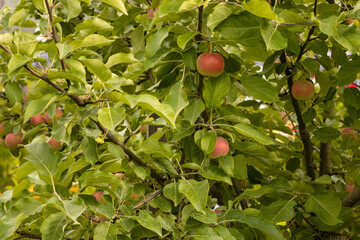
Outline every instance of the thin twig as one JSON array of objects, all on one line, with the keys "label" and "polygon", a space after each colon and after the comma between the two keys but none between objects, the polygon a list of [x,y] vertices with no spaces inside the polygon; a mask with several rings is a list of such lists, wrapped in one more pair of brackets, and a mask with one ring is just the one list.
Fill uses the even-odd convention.
[{"label": "thin twig", "polygon": [[276,23],[278,25],[292,26],[297,25],[307,25],[314,24],[314,21],[299,22],[295,23],[278,23],[274,20],[271,20],[271,22]]},{"label": "thin twig", "polygon": [[4,46],[2,45],[0,45],[0,49],[1,48],[11,56],[13,55],[11,51]]},{"label": "thin twig", "polygon": [[161,189],[160,189],[156,191],[148,197],[142,201],[138,203],[134,206],[133,207],[134,211],[135,210],[142,207],[144,205],[149,202],[162,193],[163,189],[162,187]]}]

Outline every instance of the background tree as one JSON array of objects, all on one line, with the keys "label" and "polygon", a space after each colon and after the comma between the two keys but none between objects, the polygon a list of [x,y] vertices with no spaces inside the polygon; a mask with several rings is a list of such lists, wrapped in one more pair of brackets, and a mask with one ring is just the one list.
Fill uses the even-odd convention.
[{"label": "background tree", "polygon": [[[357,76],[360,71],[359,1],[290,0],[276,1],[128,0],[21,0],[16,9],[2,8],[0,14],[4,33],[0,35],[0,64],[2,80],[0,86],[0,157],[1,161],[0,210],[0,239],[277,239],[358,239],[360,235],[358,221],[360,193],[358,173],[360,169],[358,133],[359,126],[360,96]],[[197,61],[199,55],[211,58]],[[216,65],[206,68],[206,61]]]}]

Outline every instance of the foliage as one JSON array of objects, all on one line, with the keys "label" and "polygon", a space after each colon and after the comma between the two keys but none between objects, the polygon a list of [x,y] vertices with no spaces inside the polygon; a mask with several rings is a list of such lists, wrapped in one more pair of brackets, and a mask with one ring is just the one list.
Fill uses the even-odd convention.
[{"label": "foliage", "polygon": [[[22,0],[14,10],[4,6],[0,12],[3,32],[0,36],[0,66],[2,79],[0,85],[0,120],[7,133],[22,133],[22,143],[14,150],[3,145],[4,133],[0,132],[0,168],[2,172],[0,190],[0,239],[215,239],[319,239],[339,235],[359,239],[359,188],[348,194],[345,187],[360,184],[360,151],[357,137],[340,138],[341,129],[347,127],[359,130],[360,93],[355,81],[360,71],[360,46],[359,37],[360,2],[353,0],[344,1],[272,0],[223,1],[181,0]],[[211,51],[220,53],[225,58],[225,72],[217,77],[203,77],[196,71],[196,60],[199,55]],[[315,85],[315,97],[305,101],[296,101],[289,90],[295,80],[311,80]],[[230,151],[226,156],[210,158],[218,135],[229,141]],[[28,121],[34,116],[47,113],[48,120],[35,126]],[[55,150],[46,142],[52,137],[63,145],[60,151]]]}]

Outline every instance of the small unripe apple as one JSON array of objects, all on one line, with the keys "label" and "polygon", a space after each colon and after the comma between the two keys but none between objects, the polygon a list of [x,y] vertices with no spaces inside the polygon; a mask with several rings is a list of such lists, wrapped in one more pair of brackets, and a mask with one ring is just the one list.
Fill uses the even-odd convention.
[{"label": "small unripe apple", "polygon": [[15,133],[11,133],[7,135],[5,139],[5,145],[9,148],[15,148],[20,144],[22,143],[22,133],[14,134]]},{"label": "small unripe apple", "polygon": [[2,136],[6,135],[5,127],[5,123],[0,123],[0,136]]},{"label": "small unripe apple", "polygon": [[54,149],[52,150],[59,151],[62,149],[62,145],[61,141],[57,141],[52,137],[48,140],[48,144]]},{"label": "small unripe apple", "polygon": [[100,222],[104,222],[108,220],[105,216],[99,216],[98,218]]},{"label": "small unripe apple", "polygon": [[349,127],[345,128],[344,127],[341,131],[341,138],[345,139],[346,138],[355,137],[353,138],[357,139],[356,131],[353,129]]},{"label": "small unripe apple", "polygon": [[53,124],[53,120],[55,122],[60,119],[63,114],[63,112],[59,109],[57,109],[56,112],[55,117],[54,115],[53,119],[49,117],[48,112],[45,112],[45,119],[48,124]]},{"label": "small unripe apple", "polygon": [[41,123],[45,123],[46,121],[44,117],[45,116],[43,116],[39,114],[40,115],[37,115],[31,118],[30,120],[31,124],[35,126]]},{"label": "small unripe apple", "polygon": [[223,138],[221,137],[217,137],[216,142],[215,148],[214,149],[211,154],[211,158],[215,158],[226,155],[228,153],[229,149],[229,145],[227,141]]},{"label": "small unripe apple", "polygon": [[102,195],[103,197],[103,192],[101,191],[97,191],[92,194],[96,199],[98,202],[104,201]]},{"label": "small unripe apple", "polygon": [[223,57],[220,54],[216,53],[202,53],[197,59],[197,64],[196,62],[197,69],[200,74],[204,76],[216,77],[220,75],[221,75],[224,70],[225,64]]},{"label": "small unripe apple", "polygon": [[313,83],[311,81],[303,80],[299,80],[293,83],[291,91],[294,98],[298,100],[306,100],[312,98],[314,94],[314,90],[315,91]]}]

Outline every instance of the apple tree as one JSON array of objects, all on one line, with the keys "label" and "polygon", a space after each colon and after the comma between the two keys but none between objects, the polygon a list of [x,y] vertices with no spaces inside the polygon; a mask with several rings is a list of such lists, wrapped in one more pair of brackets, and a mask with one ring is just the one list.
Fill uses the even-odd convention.
[{"label": "apple tree", "polygon": [[360,2],[353,0],[151,0],[22,0],[14,9],[4,6],[0,11],[2,32],[0,36],[0,193],[0,239],[192,239],[196,240],[269,239],[360,239],[359,203],[360,199],[360,143],[357,135],[360,128],[360,91],[357,79],[360,69]]}]

